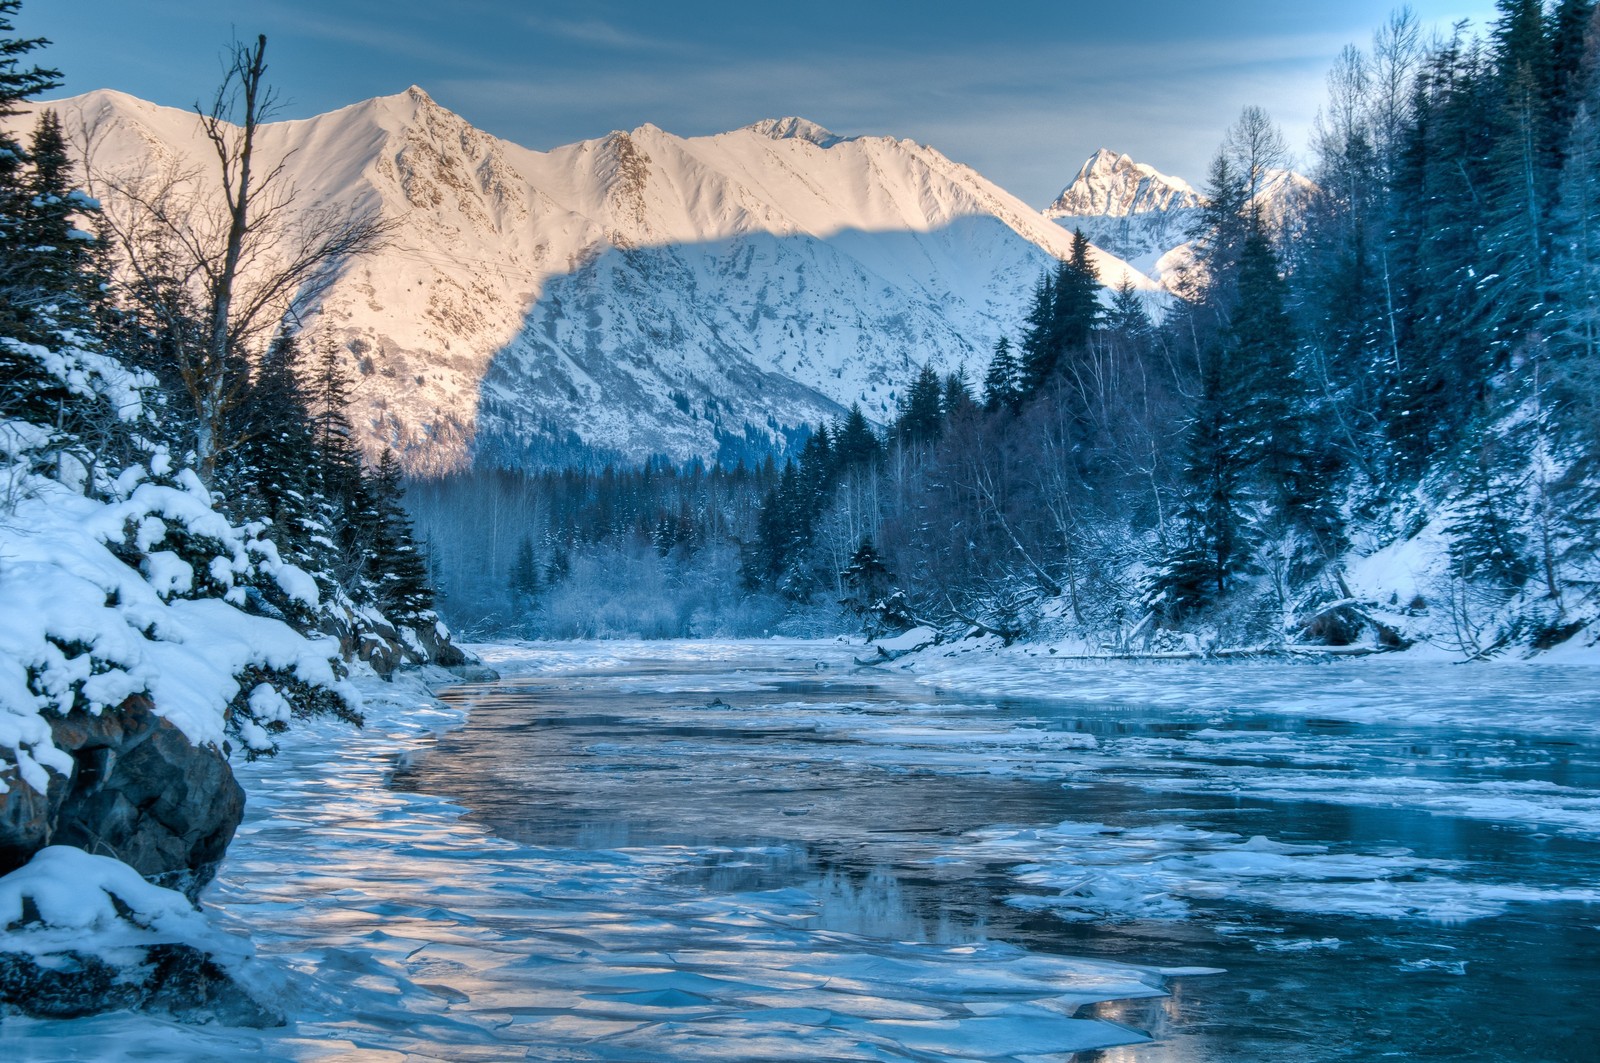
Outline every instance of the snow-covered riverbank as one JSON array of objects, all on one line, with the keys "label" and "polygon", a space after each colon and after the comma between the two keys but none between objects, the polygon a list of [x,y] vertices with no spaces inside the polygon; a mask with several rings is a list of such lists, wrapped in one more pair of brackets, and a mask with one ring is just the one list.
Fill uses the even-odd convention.
[{"label": "snow-covered riverbank", "polygon": [[981,693],[990,697],[1052,698],[1094,704],[1155,704],[1220,718],[1263,711],[1363,723],[1406,724],[1501,729],[1575,735],[1600,735],[1600,650],[1572,646],[1530,659],[1500,658],[1483,662],[1462,662],[1422,647],[1401,653],[1365,657],[1298,660],[1129,660],[1073,658],[1044,643],[1019,643],[1006,647],[994,638],[931,646],[879,667],[933,686]]}]

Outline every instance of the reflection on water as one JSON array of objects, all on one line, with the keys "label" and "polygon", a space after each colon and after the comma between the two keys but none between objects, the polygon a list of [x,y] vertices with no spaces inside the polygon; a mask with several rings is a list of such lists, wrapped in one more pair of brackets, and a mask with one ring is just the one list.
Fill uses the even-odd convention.
[{"label": "reflection on water", "polygon": [[1168,979],[1169,996],[1101,1002],[1083,1013],[1151,1034],[1155,1043],[1103,1049],[1080,1058],[1110,1063],[1454,1057],[1487,1060],[1599,1059],[1600,915],[1600,756],[1592,745],[1528,734],[1379,727],[1251,713],[1188,713],[1178,707],[937,696],[864,673],[818,672],[810,659],[745,667],[729,662],[613,661],[598,669],[462,689],[454,696],[472,709],[468,726],[395,774],[394,787],[449,797],[502,837],[522,844],[602,851],[672,848],[685,854],[666,881],[710,898],[758,894],[804,898],[793,925],[888,942],[1007,943],[1034,951],[1168,968],[1225,967],[1226,974]]}]

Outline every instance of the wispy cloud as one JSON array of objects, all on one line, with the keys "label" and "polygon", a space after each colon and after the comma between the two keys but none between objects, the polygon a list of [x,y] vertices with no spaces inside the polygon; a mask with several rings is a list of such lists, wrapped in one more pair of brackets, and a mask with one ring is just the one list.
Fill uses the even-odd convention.
[{"label": "wispy cloud", "polygon": [[624,29],[611,22],[599,19],[570,20],[523,14],[520,18],[521,24],[536,33],[584,45],[616,52],[661,55],[688,56],[701,51],[686,41]]},{"label": "wispy cloud", "polygon": [[1189,43],[1153,57],[1149,48],[1131,45],[1085,49],[1066,42],[915,55],[866,49],[842,50],[818,57],[750,59],[732,63],[647,65],[587,77],[581,70],[544,67],[447,80],[435,94],[503,136],[541,148],[649,121],[684,135],[718,132],[764,117],[798,113],[840,132],[904,135],[933,144],[1033,202],[1052,197],[1091,151],[1103,145],[1119,148],[1164,169],[1198,180],[1224,131],[1245,104],[1264,103],[1293,138],[1304,138],[1320,98],[1322,72],[1345,41],[1328,35],[1297,35],[1222,44]]}]

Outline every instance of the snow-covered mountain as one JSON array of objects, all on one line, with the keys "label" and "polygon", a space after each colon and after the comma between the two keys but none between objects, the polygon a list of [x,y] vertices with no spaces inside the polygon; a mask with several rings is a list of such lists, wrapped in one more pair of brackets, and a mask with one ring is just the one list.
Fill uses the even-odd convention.
[{"label": "snow-covered mountain", "polygon": [[[800,118],[775,119],[715,136],[681,138],[649,125],[542,153],[480,132],[415,88],[316,117],[266,126],[261,148],[266,166],[281,161],[298,210],[378,211],[396,227],[388,248],[348,264],[307,321],[312,337],[333,337],[359,373],[357,423],[368,446],[393,445],[413,470],[445,470],[482,456],[512,464],[562,459],[576,442],[637,460],[651,454],[710,457],[783,440],[785,432],[859,401],[870,418],[887,420],[900,390],[923,362],[980,376],[996,338],[1017,328],[1038,274],[1070,248],[1071,233],[977,174],[927,146],[887,137],[840,137]],[[89,130],[95,171],[123,176],[166,164],[208,171],[213,161],[193,115],[104,90],[52,104],[69,130]],[[1156,283],[1112,255],[1096,251],[1103,281],[1156,289]]]},{"label": "snow-covered mountain", "polygon": [[[1162,173],[1125,155],[1102,148],[1089,157],[1073,180],[1043,214],[1069,232],[1080,229],[1095,246],[1125,261],[1136,271],[1167,287],[1174,281],[1176,272],[1192,259],[1192,236],[1206,199],[1185,181]],[[1269,172],[1255,198],[1269,224],[1278,229],[1293,225],[1316,187],[1309,179],[1288,169]]]},{"label": "snow-covered mountain", "polygon": [[1202,204],[1202,197],[1184,180],[1162,174],[1152,167],[1136,162],[1128,156],[1102,148],[1095,152],[1084,164],[1074,180],[1046,210],[1048,216],[1127,216],[1157,211],[1167,211],[1197,207]]},{"label": "snow-covered mountain", "polygon": [[1184,180],[1169,176],[1119,153],[1102,148],[1089,157],[1073,180],[1043,213],[1066,231],[1082,230],[1092,243],[1127,261],[1133,268],[1159,282],[1170,277],[1174,269],[1189,258],[1188,241],[1203,204],[1203,197]]}]

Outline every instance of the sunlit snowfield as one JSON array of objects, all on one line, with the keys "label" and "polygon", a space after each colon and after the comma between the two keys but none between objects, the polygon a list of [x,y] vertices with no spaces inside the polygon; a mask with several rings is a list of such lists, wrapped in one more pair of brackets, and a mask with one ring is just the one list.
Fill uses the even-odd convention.
[{"label": "sunlit snowfield", "polygon": [[594,1060],[1067,1059],[1075,1049],[1102,1063],[1405,1058],[1588,1059],[1600,1030],[1600,669],[1581,666],[1463,666],[1423,663],[1089,665],[1022,657],[923,658],[912,671],[859,669],[838,642],[565,644],[491,649],[502,683],[456,690],[443,710],[412,689],[355,738],[328,724],[300,730],[277,759],[244,766],[250,816],[207,900],[258,944],[260,977],[297,1021],[281,1032],[190,1028],[124,1015],[72,1023],[4,1022],[4,1058]]}]

